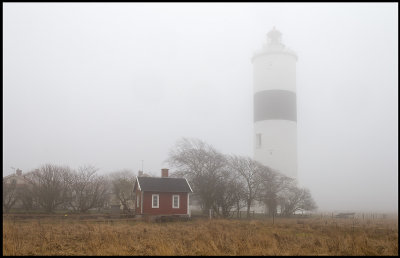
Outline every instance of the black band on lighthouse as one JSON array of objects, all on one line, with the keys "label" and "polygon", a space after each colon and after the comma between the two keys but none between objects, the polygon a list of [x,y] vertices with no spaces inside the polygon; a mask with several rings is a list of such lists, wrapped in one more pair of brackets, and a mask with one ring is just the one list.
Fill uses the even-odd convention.
[{"label": "black band on lighthouse", "polygon": [[296,94],[293,92],[285,90],[266,90],[255,93],[254,98],[254,122],[265,120],[284,120],[297,121],[296,100]]}]

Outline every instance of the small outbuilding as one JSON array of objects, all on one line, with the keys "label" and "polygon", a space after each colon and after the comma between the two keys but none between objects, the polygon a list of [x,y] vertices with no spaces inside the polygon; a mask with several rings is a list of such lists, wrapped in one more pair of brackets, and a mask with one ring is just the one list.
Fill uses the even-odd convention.
[{"label": "small outbuilding", "polygon": [[189,195],[193,192],[188,182],[185,178],[176,178],[168,177],[168,169],[161,169],[161,177],[151,177],[137,176],[134,187],[134,191],[136,195],[135,202],[135,214],[138,215],[165,216],[190,216]]}]

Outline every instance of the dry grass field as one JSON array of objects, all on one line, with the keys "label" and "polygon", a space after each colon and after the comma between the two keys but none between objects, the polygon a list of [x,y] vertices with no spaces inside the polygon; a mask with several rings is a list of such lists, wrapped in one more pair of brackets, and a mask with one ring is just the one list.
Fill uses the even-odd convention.
[{"label": "dry grass field", "polygon": [[346,219],[324,218],[277,219],[273,225],[271,220],[223,220],[217,219],[209,220],[201,219],[184,222],[144,222],[133,220],[113,220],[101,221],[90,220],[82,221],[71,219],[25,219],[21,220],[3,216],[3,255],[181,255],[332,255],[398,255],[398,218],[374,219]]}]

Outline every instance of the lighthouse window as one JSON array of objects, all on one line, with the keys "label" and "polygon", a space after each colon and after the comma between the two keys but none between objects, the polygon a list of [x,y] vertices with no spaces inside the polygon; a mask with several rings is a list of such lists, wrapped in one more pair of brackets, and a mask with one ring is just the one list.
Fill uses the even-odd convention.
[{"label": "lighthouse window", "polygon": [[257,148],[261,148],[262,142],[261,134],[256,134],[256,146]]}]

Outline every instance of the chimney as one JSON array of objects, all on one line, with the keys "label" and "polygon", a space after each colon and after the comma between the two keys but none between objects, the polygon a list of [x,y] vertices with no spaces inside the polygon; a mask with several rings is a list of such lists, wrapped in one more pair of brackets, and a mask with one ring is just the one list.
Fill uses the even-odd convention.
[{"label": "chimney", "polygon": [[138,173],[138,177],[144,176],[143,175],[143,171],[139,170]]},{"label": "chimney", "polygon": [[20,176],[22,175],[22,170],[18,169],[17,168],[16,173],[19,177]]},{"label": "chimney", "polygon": [[167,178],[168,176],[168,170],[170,169],[163,168],[165,169],[161,169],[161,177],[163,178]]}]

